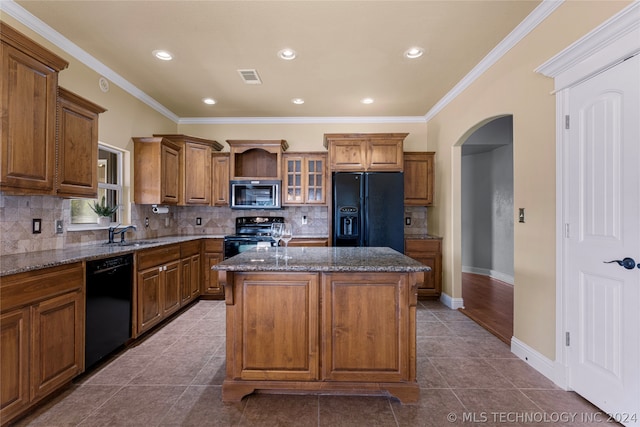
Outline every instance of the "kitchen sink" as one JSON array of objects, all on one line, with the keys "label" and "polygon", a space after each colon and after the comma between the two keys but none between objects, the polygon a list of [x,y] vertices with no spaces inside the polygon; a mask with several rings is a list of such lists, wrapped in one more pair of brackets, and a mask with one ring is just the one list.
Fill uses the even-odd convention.
[{"label": "kitchen sink", "polygon": [[136,247],[159,243],[159,241],[155,241],[145,240],[143,241],[127,241],[123,242],[105,243],[106,245],[113,246],[119,246],[128,247],[132,246]]}]

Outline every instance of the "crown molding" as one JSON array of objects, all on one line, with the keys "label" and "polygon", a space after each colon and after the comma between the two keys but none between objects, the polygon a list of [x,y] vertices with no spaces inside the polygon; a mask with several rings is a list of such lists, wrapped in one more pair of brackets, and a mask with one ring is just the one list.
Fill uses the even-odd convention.
[{"label": "crown molding", "polygon": [[426,124],[426,120],[424,116],[342,116],[340,117],[218,117],[200,118],[196,117],[186,118],[180,118],[178,124],[344,124],[370,124],[393,123],[409,123]]},{"label": "crown molding", "polygon": [[427,112],[424,118],[428,121],[434,117],[477,79],[542,22],[562,4],[565,0],[543,0],[521,23],[486,56],[450,91]]},{"label": "crown molding", "polygon": [[555,91],[574,85],[640,52],[640,2],[635,1],[615,15],[535,69],[535,72],[555,79]]}]

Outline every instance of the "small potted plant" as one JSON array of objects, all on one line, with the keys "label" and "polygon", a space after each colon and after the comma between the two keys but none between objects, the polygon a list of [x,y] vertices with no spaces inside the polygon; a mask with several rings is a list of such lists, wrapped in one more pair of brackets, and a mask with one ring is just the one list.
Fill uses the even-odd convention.
[{"label": "small potted plant", "polygon": [[99,205],[97,201],[94,201],[92,206],[89,202],[89,206],[98,216],[98,225],[103,226],[108,226],[111,222],[111,216],[117,211],[118,207],[116,206],[109,206],[106,204],[106,200],[105,196],[103,196]]}]

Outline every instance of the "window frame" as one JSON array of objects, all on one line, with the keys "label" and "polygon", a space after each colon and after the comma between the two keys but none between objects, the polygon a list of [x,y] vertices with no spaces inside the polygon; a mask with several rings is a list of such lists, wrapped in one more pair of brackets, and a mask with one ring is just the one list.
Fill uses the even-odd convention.
[{"label": "window frame", "polygon": [[[116,212],[116,217],[117,223],[122,223],[124,215],[125,214],[123,201],[124,195],[124,159],[125,151],[121,149],[107,145],[100,142],[98,144],[98,150],[106,151],[116,156],[117,174],[116,180],[120,184],[115,184],[98,182],[98,189],[110,190],[115,191],[117,204],[118,208]],[[73,223],[73,218],[71,213],[71,209],[69,209],[68,224],[67,231],[79,231],[101,229],[105,229],[113,225],[113,222],[106,226],[100,226],[97,222],[91,223]],[[93,199],[83,198],[83,200],[91,200]]]}]

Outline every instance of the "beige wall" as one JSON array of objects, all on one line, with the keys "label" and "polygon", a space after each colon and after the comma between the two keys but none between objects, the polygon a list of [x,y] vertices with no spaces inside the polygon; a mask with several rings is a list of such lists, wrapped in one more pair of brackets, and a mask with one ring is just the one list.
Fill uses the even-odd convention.
[{"label": "beige wall", "polygon": [[429,211],[429,231],[444,237],[444,292],[455,298],[461,297],[460,164],[461,144],[478,125],[489,118],[506,114],[513,114],[514,150],[514,208],[526,208],[526,224],[518,223],[514,216],[514,268],[515,272],[514,297],[514,336],[527,345],[551,360],[555,360],[555,303],[556,299],[555,254],[555,98],[551,93],[554,81],[535,73],[534,69],[626,6],[629,2],[604,1],[592,2],[567,1],[537,28],[428,123],[429,148],[436,150],[436,206]]},{"label": "beige wall", "polygon": [[324,151],[323,140],[324,133],[363,133],[386,132],[410,133],[405,140],[404,151],[429,151],[427,141],[427,127],[426,123],[397,123],[375,124],[258,124],[200,125],[179,125],[179,133],[216,140],[226,146],[223,151],[228,151],[227,139],[285,139],[289,145],[289,151]]}]

